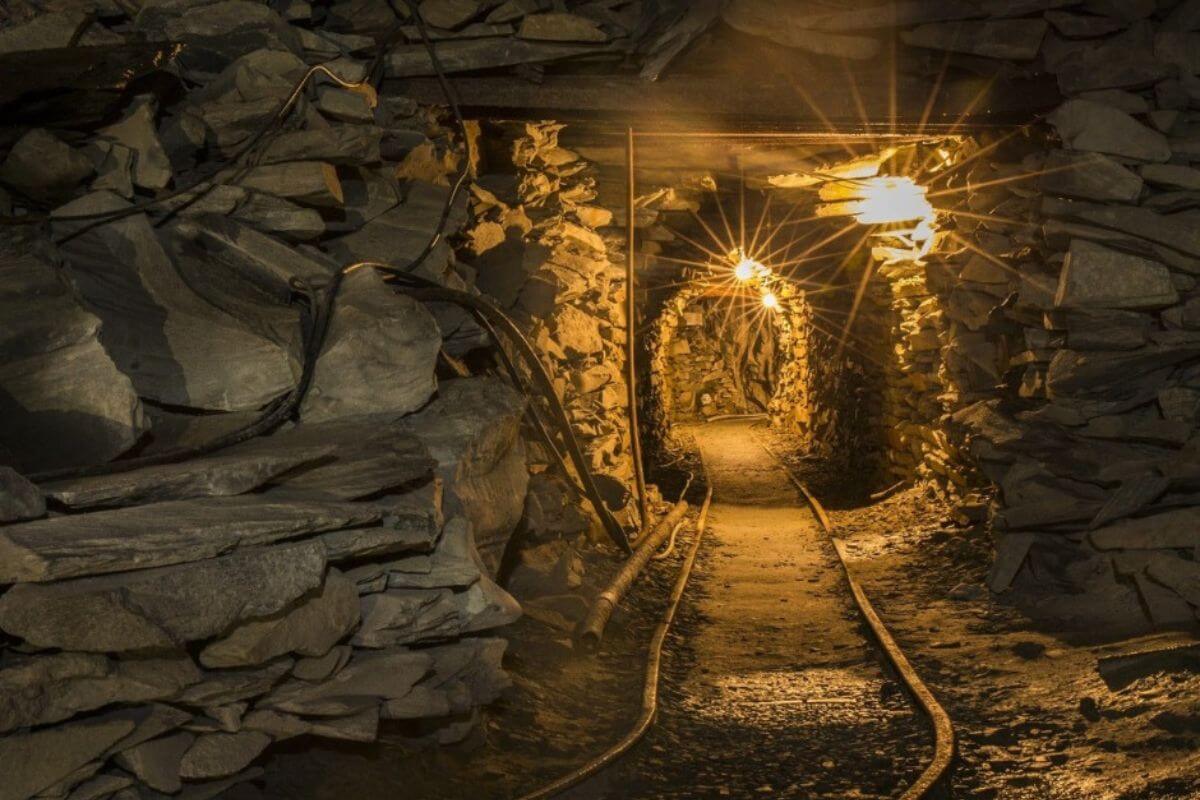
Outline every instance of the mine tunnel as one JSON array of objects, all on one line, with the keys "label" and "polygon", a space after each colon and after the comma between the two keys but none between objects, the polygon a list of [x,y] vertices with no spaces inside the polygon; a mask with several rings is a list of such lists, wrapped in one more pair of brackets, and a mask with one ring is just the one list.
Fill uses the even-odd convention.
[{"label": "mine tunnel", "polygon": [[383,800],[624,800],[677,798],[1189,800],[1200,795],[1200,0],[13,0],[0,6],[0,800]]}]

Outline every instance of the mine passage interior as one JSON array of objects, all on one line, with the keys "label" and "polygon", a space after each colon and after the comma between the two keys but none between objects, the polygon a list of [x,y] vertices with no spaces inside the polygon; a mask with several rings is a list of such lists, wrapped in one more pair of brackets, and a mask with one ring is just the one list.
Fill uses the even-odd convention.
[{"label": "mine passage interior", "polygon": [[0,4],[0,800],[385,800],[705,800],[732,797],[1021,800],[1193,800],[1200,788],[1200,0],[7,0]]},{"label": "mine passage interior", "polygon": [[896,283],[939,256],[939,248],[957,249],[941,228],[926,189],[975,146],[963,136],[837,137],[822,133],[731,137],[637,133],[633,176],[641,199],[634,222],[644,232],[639,249],[639,301],[646,303],[641,329],[649,333],[639,360],[639,378],[650,388],[645,401],[652,445],[670,450],[671,426],[736,415],[763,415],[812,455],[860,472],[862,491],[876,491],[882,481],[910,480],[921,466],[925,452],[897,431],[897,423],[913,420],[932,428],[940,411],[930,404],[920,405],[901,386],[915,365],[905,359],[914,351],[891,300]]}]

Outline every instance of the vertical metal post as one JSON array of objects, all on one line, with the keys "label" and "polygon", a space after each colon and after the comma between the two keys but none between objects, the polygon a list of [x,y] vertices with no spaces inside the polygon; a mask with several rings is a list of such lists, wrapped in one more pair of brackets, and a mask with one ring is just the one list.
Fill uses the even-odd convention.
[{"label": "vertical metal post", "polygon": [[642,530],[646,530],[649,520],[638,416],[636,350],[635,253],[636,249],[635,232],[635,148],[633,127],[628,127],[626,141],[627,199],[626,306],[628,411],[632,456],[634,467],[640,519]]}]

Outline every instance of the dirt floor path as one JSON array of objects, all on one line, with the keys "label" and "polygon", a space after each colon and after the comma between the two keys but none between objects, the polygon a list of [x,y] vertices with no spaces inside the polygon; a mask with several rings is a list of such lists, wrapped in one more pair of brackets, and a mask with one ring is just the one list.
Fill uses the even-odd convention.
[{"label": "dirt floor path", "polygon": [[714,492],[703,562],[693,577],[688,597],[696,612],[677,636],[659,718],[647,741],[607,775],[573,793],[574,798],[680,798],[778,796],[851,798],[892,796],[898,784],[917,772],[924,754],[922,729],[895,682],[885,675],[866,639],[829,543],[783,468],[762,447],[748,422],[722,422],[692,430]]}]

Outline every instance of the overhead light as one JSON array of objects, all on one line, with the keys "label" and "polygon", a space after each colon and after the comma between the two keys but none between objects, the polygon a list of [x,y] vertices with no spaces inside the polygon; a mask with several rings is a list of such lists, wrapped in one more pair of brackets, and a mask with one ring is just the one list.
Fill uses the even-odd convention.
[{"label": "overhead light", "polygon": [[767,309],[773,311],[779,309],[779,301],[776,295],[772,292],[766,291],[761,296],[762,305]]},{"label": "overhead light", "polygon": [[824,184],[819,191],[822,200],[833,201],[817,208],[818,216],[853,216],[861,224],[892,224],[912,221],[932,224],[936,214],[926,195],[926,189],[908,177],[894,176],[884,176],[851,181],[834,181]]},{"label": "overhead light", "polygon": [[729,253],[729,260],[734,263],[733,271],[736,279],[741,282],[746,282],[767,277],[770,273],[770,269],[759,261],[747,255],[738,247]]}]

